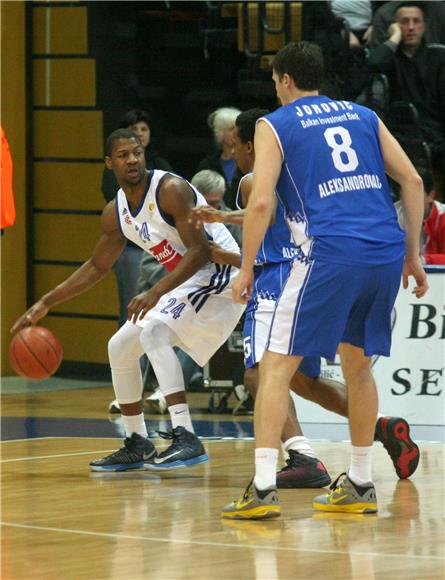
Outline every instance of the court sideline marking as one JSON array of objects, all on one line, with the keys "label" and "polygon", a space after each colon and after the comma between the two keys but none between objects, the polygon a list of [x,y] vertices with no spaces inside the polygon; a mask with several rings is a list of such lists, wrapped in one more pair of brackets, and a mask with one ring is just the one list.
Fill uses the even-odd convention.
[{"label": "court sideline marking", "polygon": [[[79,456],[91,454],[106,453],[115,451],[115,449],[103,449],[99,450],[82,452],[73,452],[61,454],[48,455],[44,456],[27,457],[23,457],[17,458],[0,460],[0,464],[13,462],[46,459],[67,457],[74,456]],[[205,443],[221,442],[225,440],[219,439],[213,439],[209,440],[204,440]],[[65,437],[60,438],[56,437],[48,437],[46,438],[38,438],[41,439],[68,439]],[[159,438],[155,438],[154,441],[163,441]],[[69,439],[79,439],[76,437],[68,438]],[[19,441],[30,441],[25,439]],[[39,439],[32,439],[32,441],[36,441]],[[89,439],[97,439],[95,438],[86,438]],[[230,441],[234,441],[231,438]],[[11,440],[6,442],[12,442]]]},{"label": "court sideline marking", "polygon": [[80,530],[50,527],[14,523],[10,522],[0,522],[2,526],[24,529],[42,531],[81,535],[117,539],[139,540],[172,544],[178,544],[195,545],[216,547],[239,548],[245,548],[267,550],[272,550],[286,552],[305,552],[321,554],[325,553],[334,554],[342,554],[351,556],[404,558],[413,559],[423,559],[443,561],[445,558],[439,556],[425,555],[384,553],[380,552],[356,552],[348,550],[334,550],[288,547],[272,546],[260,544],[239,544],[220,542],[185,540],[134,535],[109,533],[105,532],[95,532]]},{"label": "court sideline marking", "polygon": [[50,455],[45,456],[25,457],[1,460],[0,461],[1,464],[6,463],[16,462],[23,461],[28,461],[44,459],[58,458],[74,456],[79,456],[91,454],[106,453],[112,452],[116,450],[114,449],[102,449],[104,450],[99,450],[84,452],[76,452],[60,454]]}]

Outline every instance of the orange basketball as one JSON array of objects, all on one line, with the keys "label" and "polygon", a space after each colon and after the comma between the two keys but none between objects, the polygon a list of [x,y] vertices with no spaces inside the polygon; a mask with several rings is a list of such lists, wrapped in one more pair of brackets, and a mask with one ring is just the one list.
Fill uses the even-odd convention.
[{"label": "orange basketball", "polygon": [[24,329],[17,333],[13,338],[9,347],[9,359],[15,371],[23,377],[36,380],[46,378],[54,374],[60,366],[63,356],[63,350],[59,341],[51,331],[41,326],[32,326]]}]

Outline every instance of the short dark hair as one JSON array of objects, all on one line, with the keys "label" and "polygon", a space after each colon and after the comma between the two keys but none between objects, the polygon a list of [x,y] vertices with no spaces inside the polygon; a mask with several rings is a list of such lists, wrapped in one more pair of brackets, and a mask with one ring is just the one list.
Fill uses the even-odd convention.
[{"label": "short dark hair", "polygon": [[106,141],[105,146],[105,155],[109,157],[111,156],[112,151],[115,141],[122,139],[135,139],[141,145],[140,139],[137,134],[132,131],[128,129],[121,128],[114,131],[109,135]]},{"label": "short dark hair", "polygon": [[394,15],[401,8],[417,8],[421,10],[424,15],[425,15],[426,10],[426,6],[421,1],[409,0],[405,0],[407,1],[403,1],[399,2],[394,11]]},{"label": "short dark hair", "polygon": [[320,47],[316,44],[305,41],[290,43],[281,49],[276,55],[273,60],[273,68],[281,79],[286,72],[294,81],[296,86],[301,90],[306,90],[311,91],[319,89],[323,78],[323,71],[324,67],[323,60],[323,55]]},{"label": "short dark hair", "polygon": [[432,174],[430,170],[424,167],[416,167],[417,171],[421,178],[422,178],[424,191],[428,194],[432,191],[434,190],[434,184]]},{"label": "short dark hair", "polygon": [[149,116],[146,111],[138,109],[135,109],[128,111],[122,115],[119,121],[119,128],[127,128],[139,122],[145,122],[150,128],[150,121]]},{"label": "short dark hair", "polygon": [[235,125],[238,129],[239,136],[242,143],[246,143],[254,140],[255,128],[257,120],[270,112],[267,109],[253,108],[239,114],[235,121]]}]

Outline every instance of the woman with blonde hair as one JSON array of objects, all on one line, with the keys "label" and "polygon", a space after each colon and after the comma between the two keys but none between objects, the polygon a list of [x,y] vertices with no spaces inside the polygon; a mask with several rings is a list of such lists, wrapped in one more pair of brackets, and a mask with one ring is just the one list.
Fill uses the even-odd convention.
[{"label": "woman with blonde hair", "polygon": [[226,192],[225,201],[227,205],[233,209],[235,208],[234,203],[238,184],[241,174],[237,170],[235,161],[232,154],[232,132],[235,126],[235,121],[241,111],[234,107],[221,107],[210,113],[207,119],[207,123],[213,132],[216,146],[216,151],[206,156],[198,165],[197,172],[206,169],[212,170],[217,172],[223,176],[226,182]]}]

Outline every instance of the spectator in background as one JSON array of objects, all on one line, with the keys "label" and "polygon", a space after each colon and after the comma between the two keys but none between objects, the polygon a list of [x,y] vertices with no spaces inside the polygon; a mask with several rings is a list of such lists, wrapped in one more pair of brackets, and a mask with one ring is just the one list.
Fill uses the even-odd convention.
[{"label": "spectator in background", "polygon": [[[420,242],[421,255],[425,264],[441,264],[445,265],[445,204],[435,201],[435,192],[431,173],[426,168],[418,168],[418,172],[423,181],[424,193],[424,218]],[[397,201],[395,205],[397,212],[400,226],[405,230],[405,223],[402,205],[402,201]]]},{"label": "spectator in background", "polygon": [[371,0],[330,0],[330,6],[331,10],[336,17],[344,19],[349,27],[349,43],[350,47],[358,47],[363,43],[367,41],[373,13]]},{"label": "spectator in background", "polygon": [[[224,202],[225,185],[225,181],[221,174],[215,171],[209,170],[201,170],[193,176],[191,182],[196,188],[205,198],[208,205],[214,208],[222,211],[226,211],[229,209]],[[242,241],[242,231],[241,227],[233,224],[226,224],[227,227],[240,246]]]},{"label": "spectator in background", "polygon": [[208,155],[199,163],[197,171],[208,169],[218,172],[224,177],[226,184],[225,202],[231,209],[235,209],[235,200],[239,181],[241,177],[241,173],[237,170],[235,161],[232,154],[232,131],[235,125],[235,121],[241,111],[233,107],[222,107],[212,112],[208,117],[207,121],[214,134],[216,149],[214,153]]},{"label": "spectator in background", "polygon": [[[436,1],[421,1],[424,8],[426,25],[425,40],[428,43],[434,43],[445,44],[445,3]],[[375,12],[372,22],[372,30],[369,43],[372,48],[377,47],[388,39],[388,30],[391,24],[394,20],[395,12],[404,2],[392,0],[385,3]]]},{"label": "spectator in background", "polygon": [[[143,250],[129,240],[124,250],[113,267],[117,283],[119,299],[119,328],[127,321],[127,307],[130,301],[137,293],[137,285],[141,258]],[[156,153],[151,143],[151,132],[149,116],[145,111],[134,109],[125,113],[119,120],[119,128],[130,129],[138,136],[144,149],[147,169],[161,169],[167,171],[172,171],[170,164]],[[119,186],[112,170],[104,168],[102,179],[102,192],[106,202],[112,201],[117,193]]]},{"label": "spectator in background", "polygon": [[433,169],[442,174],[445,162],[445,46],[425,43],[426,29],[423,2],[399,2],[395,12],[395,21],[388,28],[388,40],[379,46],[370,50],[369,63],[371,70],[385,74],[388,78],[390,102],[398,101],[411,102],[416,108],[419,115],[419,133],[431,149]]}]

